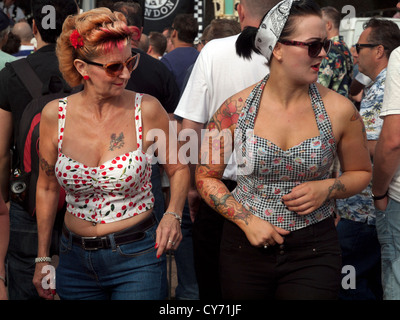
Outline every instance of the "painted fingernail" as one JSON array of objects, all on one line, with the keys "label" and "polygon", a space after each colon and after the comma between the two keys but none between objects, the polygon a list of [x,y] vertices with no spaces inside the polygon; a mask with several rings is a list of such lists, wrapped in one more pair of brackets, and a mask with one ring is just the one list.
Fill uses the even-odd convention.
[{"label": "painted fingernail", "polygon": [[158,243],[156,243],[155,246],[155,248],[158,248]]},{"label": "painted fingernail", "polygon": [[157,259],[161,258],[160,257],[160,255],[157,255]]}]

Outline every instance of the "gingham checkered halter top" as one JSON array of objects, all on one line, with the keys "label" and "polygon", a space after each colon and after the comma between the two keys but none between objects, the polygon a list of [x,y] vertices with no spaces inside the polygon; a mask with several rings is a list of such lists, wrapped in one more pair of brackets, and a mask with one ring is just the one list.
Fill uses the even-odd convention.
[{"label": "gingham checkered halter top", "polygon": [[247,99],[237,124],[237,129],[241,129],[242,135],[235,134],[235,148],[238,160],[238,166],[237,187],[232,193],[235,199],[255,215],[269,222],[274,225],[290,231],[300,229],[323,220],[331,215],[335,208],[334,200],[327,201],[315,211],[306,215],[299,215],[288,210],[281,200],[282,196],[289,193],[295,186],[307,181],[329,179],[331,165],[336,155],[336,142],[333,135],[331,124],[320,95],[315,84],[311,84],[309,88],[309,95],[320,135],[306,140],[294,146],[287,150],[283,150],[272,142],[264,138],[256,136],[253,131],[255,119],[259,108],[261,95],[269,77],[269,74],[255,87]]}]

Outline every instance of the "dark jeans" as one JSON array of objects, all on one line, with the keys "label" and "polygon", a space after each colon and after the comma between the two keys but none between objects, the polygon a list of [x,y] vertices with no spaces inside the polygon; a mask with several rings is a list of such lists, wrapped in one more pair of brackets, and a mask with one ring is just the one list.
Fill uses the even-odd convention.
[{"label": "dark jeans", "polygon": [[325,300],[338,298],[341,273],[341,255],[335,226],[332,217],[318,223],[293,232],[286,236],[283,245],[276,245],[267,249],[252,246],[241,229],[231,222],[225,221],[222,238],[220,259],[222,292],[223,299],[246,300],[272,299]]},{"label": "dark jeans", "polygon": [[199,293],[194,264],[192,230],[193,225],[190,216],[188,201],[186,201],[183,212],[181,229],[183,238],[177,249],[174,253],[175,261],[177,270],[178,284],[175,290],[175,298],[178,300],[199,300]]},{"label": "dark jeans", "polygon": [[8,282],[9,300],[21,300],[40,299],[32,281],[35,269],[35,264],[34,260],[37,256],[37,250],[38,242],[36,218],[32,216],[19,205],[11,201],[10,212],[10,240],[7,255],[7,270]]},{"label": "dark jeans", "polygon": [[[7,254],[7,271],[9,300],[24,300],[41,299],[38,295],[37,291],[32,282],[35,269],[35,259],[37,256],[38,238],[36,216],[31,215],[18,204],[11,201],[10,206],[10,239]],[[53,229],[52,240],[50,255],[58,254],[58,249],[60,234],[59,218],[62,220],[62,215],[57,216],[57,226]]]},{"label": "dark jeans", "polygon": [[342,288],[340,292],[340,299],[347,300],[381,300],[383,293],[381,282],[381,250],[377,235],[376,227],[367,223],[357,222],[342,218],[337,225],[337,229],[342,252],[342,258],[343,266],[350,265],[354,267],[356,271],[356,285],[355,289],[350,288],[346,289]]}]

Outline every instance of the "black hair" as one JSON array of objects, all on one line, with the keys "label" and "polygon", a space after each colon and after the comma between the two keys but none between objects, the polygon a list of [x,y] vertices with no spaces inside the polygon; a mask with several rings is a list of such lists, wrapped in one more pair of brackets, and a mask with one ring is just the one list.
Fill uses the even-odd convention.
[{"label": "black hair", "polygon": [[193,14],[178,14],[174,19],[172,25],[173,29],[177,30],[179,40],[188,43],[193,43],[198,33],[198,23],[196,19],[194,18]]},{"label": "black hair", "polygon": [[[31,0],[31,7],[32,15],[41,37],[44,42],[49,43],[56,43],[57,39],[61,33],[63,24],[66,18],[70,15],[76,15],[78,12],[78,6],[76,0]],[[49,24],[49,26],[45,25],[47,20],[50,21],[51,17],[48,16],[53,12],[55,13],[55,28]],[[46,6],[51,6],[55,11],[47,11],[42,9]]]},{"label": "black hair", "polygon": [[[290,36],[295,30],[295,22],[297,17],[302,17],[310,15],[316,15],[322,18],[322,13],[320,7],[312,0],[301,0],[297,1],[293,1],[293,2],[288,19],[280,35],[279,39],[284,39]],[[241,34],[239,36],[236,42],[236,51],[239,56],[247,59],[251,59],[251,55],[253,51],[258,54],[262,54],[255,46],[255,41],[258,30],[258,28],[254,27],[245,27]],[[263,16],[262,22],[269,11]]]}]

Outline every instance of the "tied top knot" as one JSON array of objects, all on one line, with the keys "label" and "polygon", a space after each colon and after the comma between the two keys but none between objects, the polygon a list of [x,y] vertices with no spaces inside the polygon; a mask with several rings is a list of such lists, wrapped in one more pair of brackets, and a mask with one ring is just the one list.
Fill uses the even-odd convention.
[{"label": "tied top knot", "polygon": [[78,30],[75,29],[71,34],[70,37],[70,41],[72,45],[75,49],[82,48],[84,45],[83,37],[79,34]]},{"label": "tied top knot", "polygon": [[267,13],[259,27],[256,37],[255,42],[255,46],[266,59],[270,62],[273,50],[288,19],[293,2],[297,1],[299,0],[284,0],[280,2]]}]

